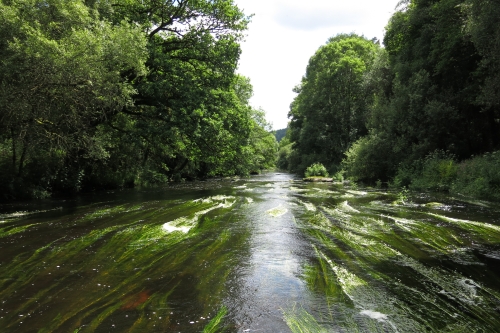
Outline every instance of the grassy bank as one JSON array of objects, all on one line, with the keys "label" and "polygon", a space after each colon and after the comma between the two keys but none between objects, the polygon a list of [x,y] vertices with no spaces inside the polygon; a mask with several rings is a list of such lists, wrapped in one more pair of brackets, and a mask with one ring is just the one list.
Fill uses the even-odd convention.
[{"label": "grassy bank", "polygon": [[420,191],[424,190],[449,192],[453,194],[467,196],[482,199],[500,201],[500,150],[474,157],[470,159],[458,162],[450,155],[443,152],[436,152],[427,156],[424,160],[409,166],[401,166],[398,171],[391,185],[395,187],[400,187],[407,186],[411,189]]}]

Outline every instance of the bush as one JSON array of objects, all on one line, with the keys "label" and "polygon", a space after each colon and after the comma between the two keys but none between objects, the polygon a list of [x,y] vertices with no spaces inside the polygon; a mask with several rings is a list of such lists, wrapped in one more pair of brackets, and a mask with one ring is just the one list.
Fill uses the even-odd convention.
[{"label": "bush", "polygon": [[323,164],[319,163],[314,163],[306,169],[305,174],[306,177],[312,177],[317,176],[324,177],[328,177],[328,173],[326,169]]},{"label": "bush", "polygon": [[412,180],[410,188],[418,190],[449,191],[457,176],[457,164],[453,155],[450,154],[441,150],[437,150],[426,156],[422,163],[422,168],[420,174],[417,173]]},{"label": "bush", "polygon": [[392,147],[388,145],[387,141],[376,135],[371,135],[363,137],[353,143],[347,152],[345,153],[346,157],[342,162],[342,166],[346,172],[347,177],[355,181],[366,181],[374,183],[376,181],[381,179],[385,181],[388,175],[392,173],[392,163],[393,157],[391,151],[392,151]]},{"label": "bush", "polygon": [[481,199],[500,200],[500,151],[489,153],[457,163],[451,154],[441,151],[435,151],[422,160],[416,161],[410,165],[401,165],[396,176],[392,182],[392,186],[397,187],[409,186],[410,189],[417,190],[448,191],[452,193]]},{"label": "bush", "polygon": [[451,188],[452,193],[465,195],[482,199],[487,199],[500,200],[500,150],[492,153],[487,153],[483,155],[464,161],[457,166],[456,178]]}]

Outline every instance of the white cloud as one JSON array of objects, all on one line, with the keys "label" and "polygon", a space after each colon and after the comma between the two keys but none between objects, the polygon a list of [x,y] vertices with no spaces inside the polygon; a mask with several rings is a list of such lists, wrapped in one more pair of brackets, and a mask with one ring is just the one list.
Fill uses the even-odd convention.
[{"label": "white cloud", "polygon": [[375,37],[382,39],[385,25],[393,12],[398,0],[354,0],[348,1],[326,0],[287,0],[235,0],[236,4],[247,14],[255,14],[247,32],[246,40],[242,45],[242,51],[238,72],[250,78],[254,89],[254,95],[250,102],[255,107],[262,107],[266,112],[267,119],[273,123],[275,129],[287,127],[289,106],[295,96],[291,89],[301,81],[309,59],[327,39],[340,33],[354,32],[371,39]]},{"label": "white cloud", "polygon": [[290,2],[278,2],[275,8],[274,19],[282,26],[297,30],[316,30],[320,28],[325,28],[329,27],[355,25],[361,24],[365,19],[366,13],[358,10],[340,5],[331,5],[336,3],[334,2],[314,1],[306,3],[302,1],[298,3]]}]

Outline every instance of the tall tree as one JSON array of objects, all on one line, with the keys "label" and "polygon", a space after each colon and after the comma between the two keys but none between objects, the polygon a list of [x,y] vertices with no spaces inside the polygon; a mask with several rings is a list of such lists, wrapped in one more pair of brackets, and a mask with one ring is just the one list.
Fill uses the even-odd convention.
[{"label": "tall tree", "polygon": [[401,7],[389,21],[384,39],[386,53],[367,75],[367,86],[378,86],[368,124],[370,135],[360,140],[348,153],[347,166],[350,175],[359,179],[388,179],[394,176],[398,168],[415,169],[426,156],[436,151],[446,151],[459,159],[465,159],[500,147],[500,120],[497,101],[498,53],[499,30],[494,22],[500,9],[498,1],[446,0],[413,0],[401,2]]},{"label": "tall tree", "polygon": [[[10,145],[11,169],[5,176],[2,182],[11,182],[21,178],[28,172],[35,178],[51,178],[56,170],[48,168],[35,170],[42,157],[56,162],[58,168],[66,160],[74,158],[68,154],[83,149],[90,154],[97,154],[99,149],[92,137],[97,125],[132,102],[134,90],[130,82],[120,74],[125,71],[138,75],[145,74],[146,40],[139,26],[122,21],[114,25],[100,18],[98,12],[88,7],[81,1],[56,1],[14,0],[0,2],[0,76],[1,80],[0,99],[0,138],[4,148]],[[30,165],[33,169],[26,172],[25,167]]]},{"label": "tall tree", "polygon": [[[83,0],[68,1],[48,0],[13,0],[0,2],[0,71],[2,83],[0,93],[0,187],[11,194],[22,188],[46,193],[58,188],[62,190],[126,185],[138,182],[155,183],[174,178],[246,173],[267,164],[275,143],[268,140],[265,125],[259,122],[260,113],[250,108],[248,102],[249,81],[235,74],[240,51],[239,43],[250,19],[230,0],[115,0],[111,1]],[[247,152],[259,150],[266,158],[255,159]]]},{"label": "tall tree", "polygon": [[315,162],[320,162],[332,169],[338,168],[345,152],[354,141],[366,133],[365,119],[369,99],[363,87],[363,75],[370,67],[376,53],[378,46],[371,41],[353,34],[347,35],[343,34],[329,39],[327,44],[321,47],[310,60],[301,84],[295,90],[298,94],[291,106],[289,115],[290,121],[291,140],[294,144],[294,153],[292,157],[292,169],[303,172],[307,166]]}]

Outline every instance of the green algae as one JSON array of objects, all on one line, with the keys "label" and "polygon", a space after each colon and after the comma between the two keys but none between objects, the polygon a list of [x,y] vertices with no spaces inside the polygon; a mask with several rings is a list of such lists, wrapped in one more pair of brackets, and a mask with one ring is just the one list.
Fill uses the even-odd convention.
[{"label": "green algae", "polygon": [[430,202],[423,205],[423,206],[431,208],[440,208],[446,205],[443,204],[438,202]]},{"label": "green algae", "polygon": [[204,326],[203,333],[215,333],[221,331],[222,327],[223,320],[226,315],[228,310],[224,305],[218,312],[214,318],[212,318],[208,325]]},{"label": "green algae", "polygon": [[[437,214],[418,211],[419,207],[432,209],[445,207],[449,210],[449,205],[406,205],[397,209],[381,201],[367,202],[368,206],[376,207],[378,211],[371,213],[358,205],[354,209],[350,201],[341,201],[333,207],[322,206],[319,212],[309,212],[304,202],[298,201],[306,210],[299,223],[311,238],[312,242],[323,248],[317,251],[320,260],[314,265],[305,266],[304,280],[310,289],[324,294],[329,312],[318,317],[303,313],[295,316],[288,315],[296,332],[319,330],[317,318],[330,318],[329,325],[339,327],[338,331],[361,332],[448,332],[493,331],[500,323],[491,313],[500,299],[498,292],[460,273],[425,265],[419,260],[443,256],[452,261],[469,265],[477,261],[467,248],[473,237],[477,241],[499,244],[498,226],[481,222],[452,218]],[[426,216],[452,224],[453,228],[446,228]],[[392,272],[379,270],[391,262]],[[339,288],[345,294],[345,298],[337,297]],[[352,307],[359,310],[358,315],[353,314]],[[398,276],[404,276],[404,284]],[[354,272],[362,272],[362,277]]]},{"label": "green algae", "polygon": [[284,319],[290,329],[294,333],[326,333],[330,331],[326,328],[322,327],[316,320],[313,316],[306,311],[302,309],[299,311],[292,309],[290,310],[284,310],[283,313]]},{"label": "green algae", "polygon": [[9,227],[0,228],[0,238],[7,237],[15,234],[24,232],[25,230],[34,226],[36,225],[34,224],[30,224],[26,225],[14,227],[9,226]]},{"label": "green algae", "polygon": [[[242,308],[251,309],[252,294],[259,292],[260,284],[244,285],[252,269],[253,238],[270,237],[265,233],[254,234],[253,223],[269,224],[278,231],[272,238],[290,235],[280,246],[289,246],[292,253],[311,253],[307,256],[296,256],[299,269],[293,272],[308,292],[290,293],[286,304],[267,299],[271,307],[282,309],[282,327],[298,332],[495,332],[500,326],[500,321],[495,310],[500,302],[499,281],[481,255],[497,256],[500,244],[500,229],[494,218],[495,212],[484,206],[462,215],[463,208],[440,197],[429,202],[446,202],[441,205],[410,204],[391,207],[391,195],[351,193],[331,185],[300,184],[292,191],[280,184],[268,184],[265,188],[276,188],[275,195],[262,189],[251,194],[243,191],[259,188],[259,184],[247,183],[247,188],[235,191],[233,187],[217,193],[149,201],[127,204],[102,203],[80,207],[72,217],[40,221],[30,214],[9,218],[5,231],[22,226],[29,226],[0,239],[21,250],[9,252],[1,267],[0,296],[4,310],[0,323],[6,332],[29,332],[22,327],[36,327],[40,332],[143,331],[193,332],[244,331],[246,314],[257,323],[269,308],[257,308],[259,312],[239,312]],[[33,246],[24,248],[37,234],[44,235]],[[308,249],[293,247],[297,239],[303,239]],[[266,286],[274,284],[276,276],[270,274]],[[187,227],[185,231],[165,228],[165,224],[178,228]],[[291,227],[287,227],[286,220],[296,221]],[[241,196],[220,195],[239,192]],[[214,309],[221,309],[214,318]]]},{"label": "green algae", "polygon": [[431,213],[427,214],[443,221],[451,223],[456,224],[465,229],[471,231],[473,231],[479,234],[483,234],[488,233],[491,237],[491,232],[495,238],[500,239],[500,226],[495,225],[487,223],[473,221],[467,220],[448,217],[442,215]]},{"label": "green algae", "polygon": [[[79,307],[69,307],[63,312],[44,311],[44,318],[51,318],[39,332],[49,332],[65,330],[76,330],[93,331],[111,323],[114,317],[128,311],[130,300],[134,293],[140,293],[140,287],[148,276],[160,276],[166,262],[169,262],[170,268],[183,266],[200,248],[196,246],[181,251],[181,256],[172,256],[179,244],[218,227],[217,220],[206,218],[207,215],[218,216],[213,212],[218,211],[223,215],[229,211],[237,198],[224,196],[215,196],[195,201],[190,201],[174,205],[169,215],[162,206],[156,209],[141,206],[122,205],[115,207],[100,208],[83,216],[76,222],[81,223],[107,220],[102,225],[109,225],[110,219],[118,224],[111,227],[92,230],[73,239],[62,238],[37,249],[29,256],[21,256],[3,268],[8,270],[13,279],[2,280],[2,289],[0,296],[7,299],[25,286],[38,284],[40,279],[58,281],[38,290],[17,307],[16,313],[35,313],[37,308],[46,307],[56,299],[78,301]],[[164,308],[168,303],[168,295],[174,292],[174,288],[164,292],[149,293],[145,302],[136,301],[131,303],[140,313],[132,320],[128,320],[131,332],[152,331],[156,325],[170,325],[170,316],[163,310],[154,312],[163,314],[152,321],[150,308],[160,307]],[[208,244],[209,239],[199,242],[207,252],[203,260],[209,260],[214,264],[209,266],[211,271],[223,270],[227,272],[217,277],[228,276],[228,256],[220,257],[217,253],[231,238],[230,232],[223,229],[221,234]],[[171,216],[180,213],[188,214],[182,218],[191,223],[189,232],[169,232],[163,228],[166,216]],[[221,286],[208,279],[207,283],[198,285],[200,293],[213,291],[217,293],[212,286]],[[11,329],[28,318],[9,315],[10,323],[6,329]],[[85,276],[84,282],[76,289],[59,286],[70,284],[72,279]],[[142,217],[156,222],[144,224],[142,219],[135,221],[135,213],[143,210]],[[76,269],[69,271],[74,262],[80,263]],[[119,294],[132,295],[124,297]],[[216,260],[208,259],[215,256]]]},{"label": "green algae", "polygon": [[267,214],[273,217],[279,217],[287,213],[288,211],[285,207],[279,206],[274,208],[273,208],[266,211]]}]

